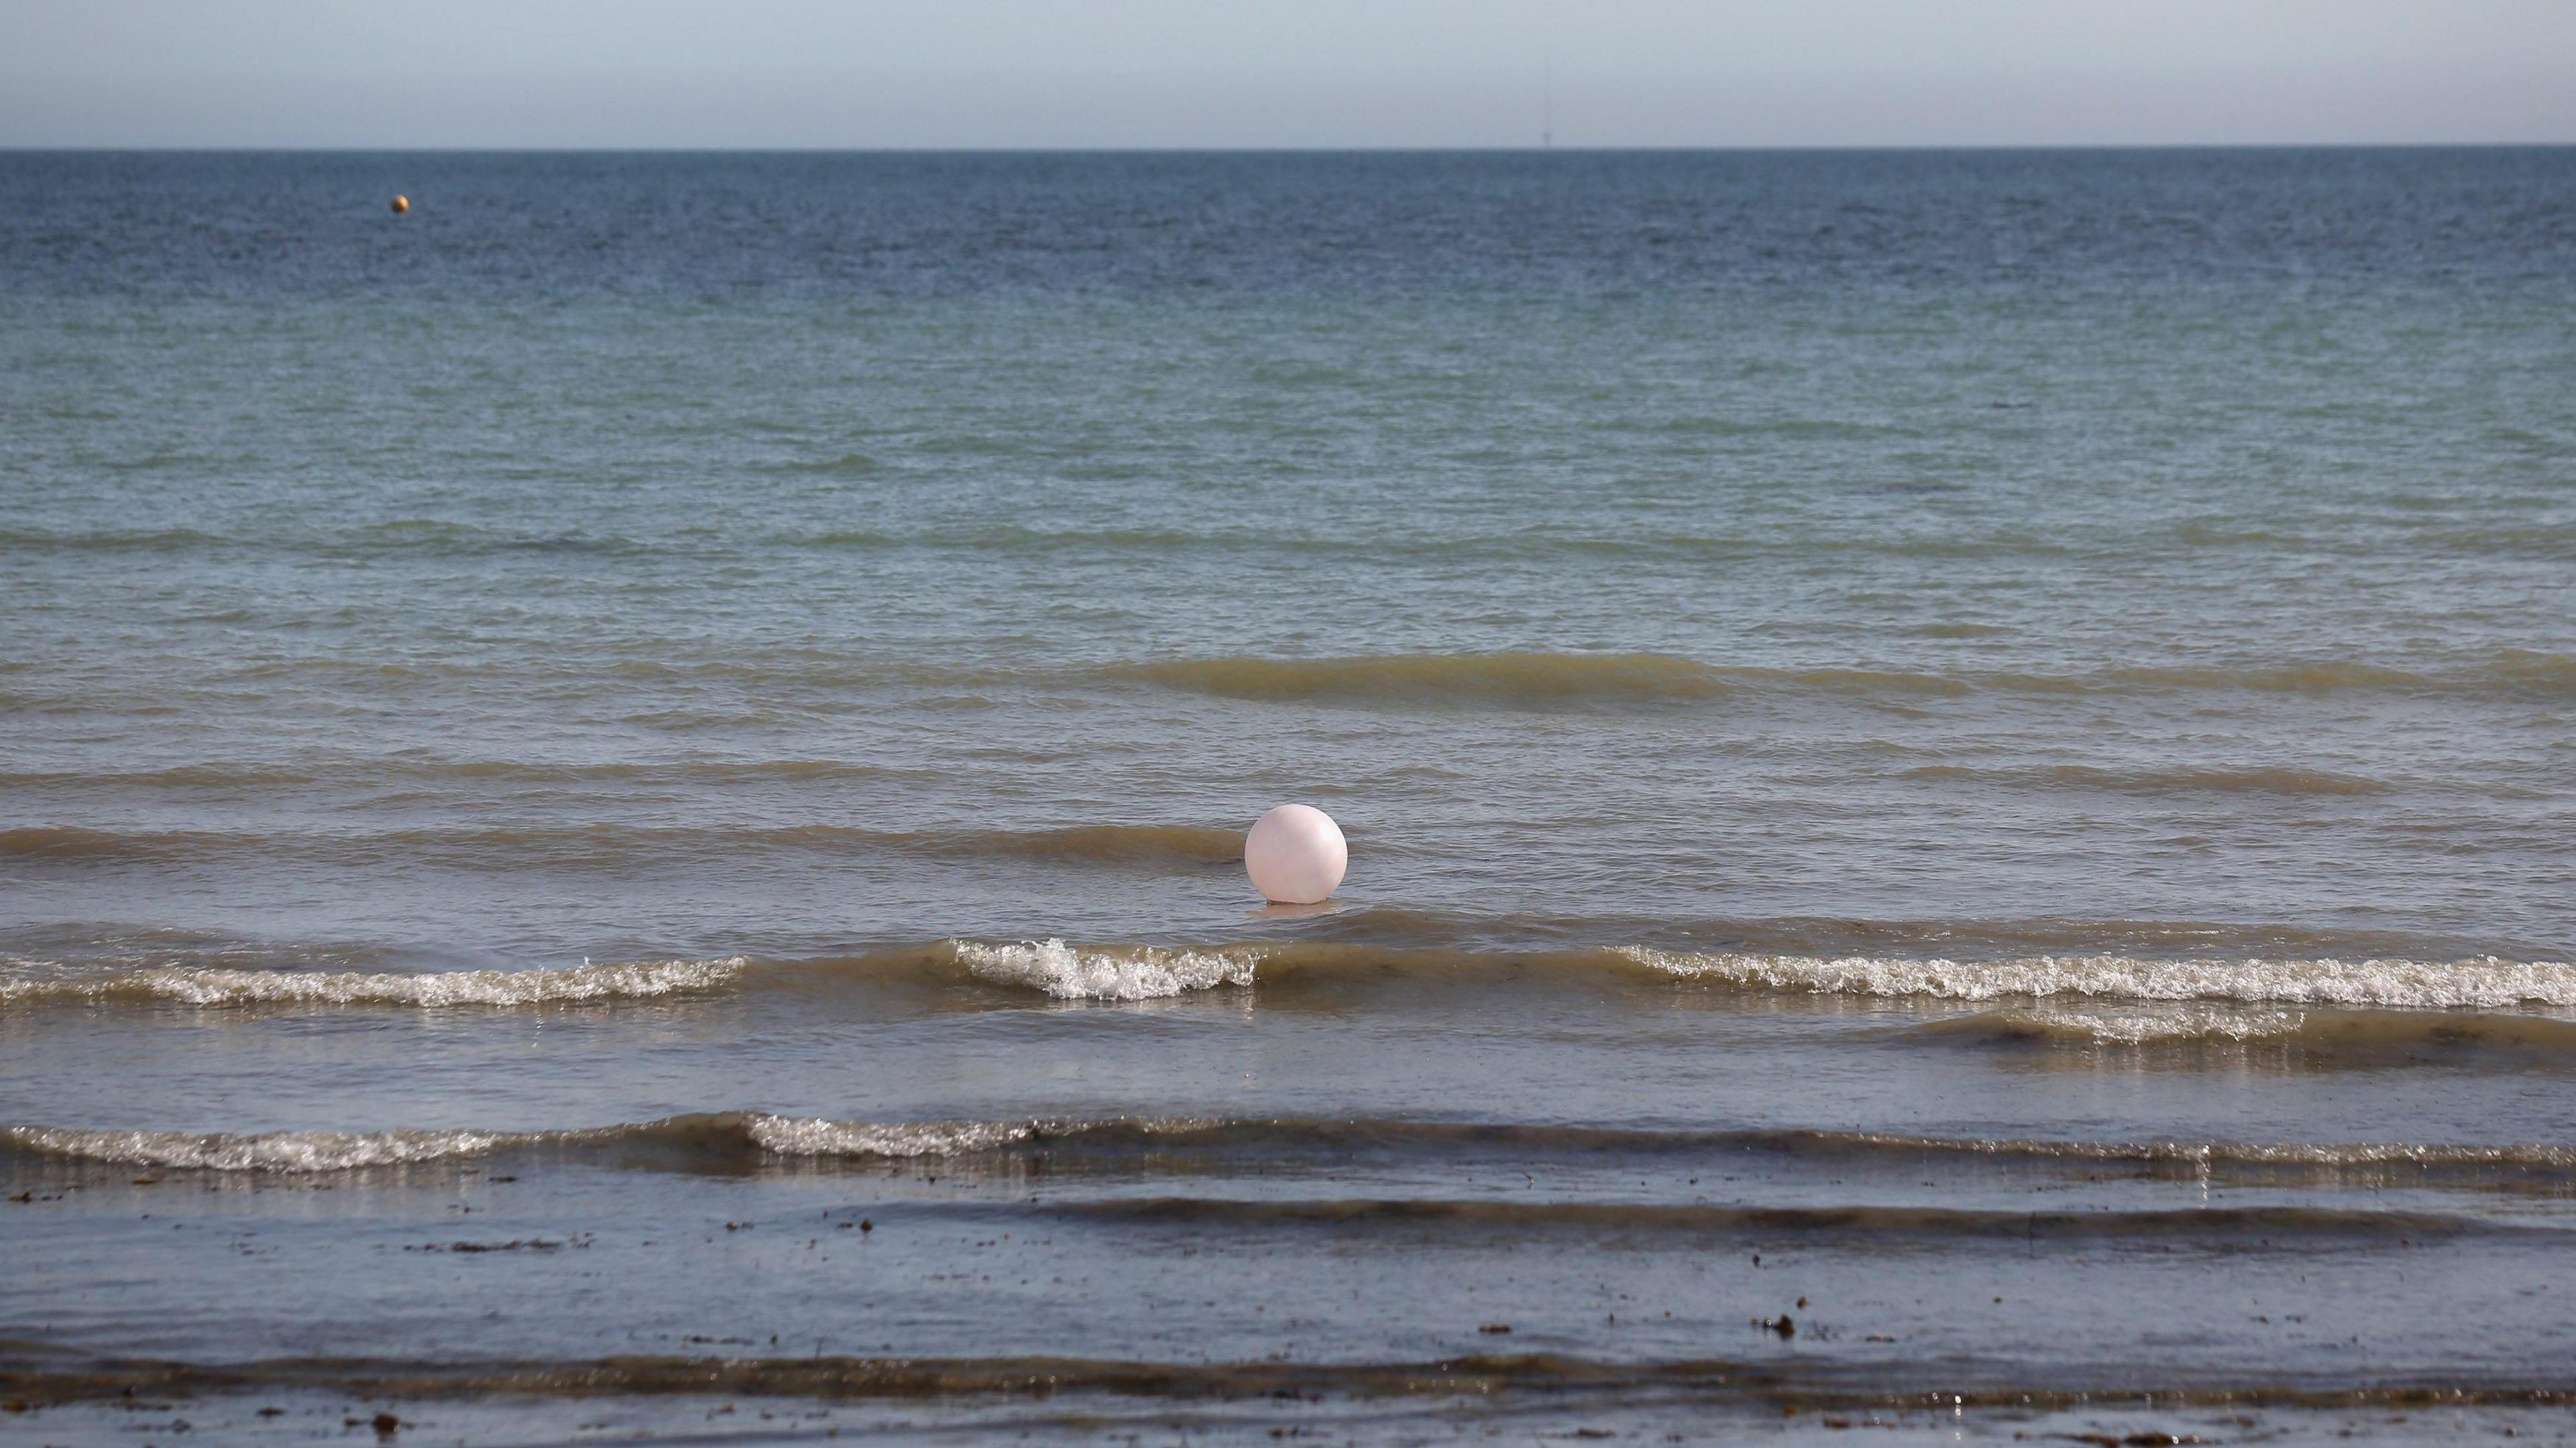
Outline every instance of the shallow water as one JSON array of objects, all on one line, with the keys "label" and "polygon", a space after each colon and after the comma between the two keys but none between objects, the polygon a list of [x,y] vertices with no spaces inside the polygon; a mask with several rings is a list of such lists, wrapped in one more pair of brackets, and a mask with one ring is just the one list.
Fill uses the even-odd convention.
[{"label": "shallow water", "polygon": [[[477,1441],[663,1434],[1261,1438],[1799,1433],[1874,1419],[1902,1435],[2192,1432],[2211,1439],[2565,1430],[2576,1162],[2576,151],[1467,156],[0,156],[0,1308],[0,1387],[62,1441],[169,1423],[254,1442],[361,1431],[377,1413]],[[1351,835],[1351,876],[1328,909],[1263,910],[1241,875],[1240,830],[1283,798],[1323,805]]]}]

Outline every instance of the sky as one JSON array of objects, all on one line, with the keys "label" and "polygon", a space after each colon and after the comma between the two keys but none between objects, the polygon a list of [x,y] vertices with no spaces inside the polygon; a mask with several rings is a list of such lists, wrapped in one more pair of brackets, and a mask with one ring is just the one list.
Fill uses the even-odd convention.
[{"label": "sky", "polygon": [[1495,147],[1710,146],[2091,145],[2576,142],[2576,0],[1587,0],[735,0],[444,0],[432,5],[320,0],[0,0],[0,146],[707,148]]}]

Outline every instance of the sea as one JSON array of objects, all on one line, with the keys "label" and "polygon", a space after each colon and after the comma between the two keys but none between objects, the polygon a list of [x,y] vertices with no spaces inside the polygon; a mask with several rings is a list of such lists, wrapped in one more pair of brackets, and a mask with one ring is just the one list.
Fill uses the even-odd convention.
[{"label": "sea", "polygon": [[[2576,148],[2369,150],[1008,154],[0,153],[0,1438],[31,1443],[1842,1441],[2329,1442],[2576,1434]],[[1268,907],[1243,872],[1242,832],[1279,802],[1317,805],[1348,833],[1348,878],[1324,906]]]}]

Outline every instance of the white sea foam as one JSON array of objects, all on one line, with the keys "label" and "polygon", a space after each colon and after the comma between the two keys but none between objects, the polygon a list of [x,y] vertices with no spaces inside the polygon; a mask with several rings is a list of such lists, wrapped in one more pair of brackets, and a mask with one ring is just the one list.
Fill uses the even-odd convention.
[{"label": "white sea foam", "polygon": [[1673,952],[1624,946],[1618,952],[1640,964],[1679,976],[1758,988],[1879,996],[1981,1000],[2018,997],[2078,996],[2138,1000],[2225,1000],[2270,1003],[2443,1009],[2453,1007],[2576,1006],[2576,962],[2518,962],[2489,957],[2450,962],[2398,960],[2148,960],[2117,956],[2047,956],[1989,961],[1918,960]]},{"label": "white sea foam", "polygon": [[2410,1165],[2430,1167],[2576,1168],[2576,1147],[2543,1144],[2505,1145],[2391,1143],[2308,1144],[2162,1140],[2146,1142],[1931,1138],[1881,1133],[1857,1133],[1835,1138],[1841,1144],[1901,1151],[1923,1151],[2050,1159],[2225,1164],[2332,1168]]},{"label": "white sea foam", "polygon": [[316,1131],[245,1134],[200,1134],[160,1131],[75,1130],[35,1127],[0,1128],[0,1142],[21,1151],[172,1169],[271,1172],[323,1172],[410,1164],[484,1153],[513,1138],[500,1134],[462,1130],[404,1130],[367,1133]]},{"label": "white sea foam", "polygon": [[156,967],[105,975],[0,979],[0,1003],[81,1000],[137,999],[200,1006],[323,1004],[431,1007],[480,1005],[517,1006],[659,996],[718,988],[734,979],[749,963],[744,957],[710,960],[680,960],[505,971],[490,970],[416,974]]},{"label": "white sea foam", "polygon": [[[460,1129],[401,1129],[371,1132],[317,1130],[235,1134],[0,1126],[0,1150],[151,1169],[278,1174],[321,1174],[441,1162],[526,1150],[577,1160],[663,1162],[667,1146],[722,1147],[736,1143],[779,1157],[913,1159],[953,1157],[1105,1131],[1151,1136],[1222,1130],[1226,1121],[1182,1118],[1095,1121],[877,1122],[725,1113],[585,1129],[509,1132]],[[1941,1138],[1895,1133],[1815,1133],[1806,1149],[1913,1152],[2049,1159],[2327,1167],[2416,1166],[2576,1169],[2576,1147],[2546,1144],[2499,1145],[2392,1143],[2335,1144]],[[1356,1126],[1383,1141],[1388,1122]],[[1434,1140],[1453,1139],[1433,1126]],[[1300,1123],[1265,1123],[1294,1130]]]},{"label": "white sea foam", "polygon": [[2006,1027],[2023,1026],[2048,1035],[2086,1039],[2106,1045],[2150,1045],[2165,1042],[2226,1040],[2241,1043],[2274,1040],[2297,1035],[2309,1017],[2300,1010],[2213,1008],[2197,1004],[2191,1007],[2121,1011],[2079,1010],[2055,1007],[2037,1011],[2008,1011],[2002,1021]]},{"label": "white sea foam", "polygon": [[938,1123],[881,1123],[824,1119],[793,1119],[759,1114],[748,1121],[749,1137],[764,1150],[783,1156],[816,1157],[844,1156],[905,1158],[942,1156],[989,1150],[1024,1141],[1040,1129],[1037,1123],[968,1122]]},{"label": "white sea foam", "polygon": [[[0,1150],[176,1170],[270,1173],[322,1173],[413,1164],[513,1150],[551,1151],[577,1157],[599,1157],[671,1146],[723,1147],[739,1144],[782,1157],[919,1158],[955,1156],[1000,1149],[1043,1136],[1078,1134],[1089,1123],[1035,1121],[877,1122],[725,1113],[588,1129],[513,1132],[467,1130],[293,1131],[236,1134],[135,1130],[90,1130],[29,1126],[0,1127]],[[1136,1123],[1143,1130],[1173,1129],[1169,1123]]]},{"label": "white sea foam", "polygon": [[2175,1155],[2207,1160],[2272,1165],[2355,1167],[2380,1165],[2538,1167],[2564,1169],[2576,1166],[2576,1148],[2542,1144],[2507,1146],[2376,1143],[2337,1145],[2267,1144],[2167,1144],[2144,1150],[2168,1150]]},{"label": "white sea foam", "polygon": [[1253,949],[1202,951],[1147,948],[1079,949],[1059,939],[1006,944],[955,942],[958,958],[979,978],[998,983],[1031,987],[1060,998],[1130,1001],[1170,997],[1221,986],[1250,986],[1261,952]]}]

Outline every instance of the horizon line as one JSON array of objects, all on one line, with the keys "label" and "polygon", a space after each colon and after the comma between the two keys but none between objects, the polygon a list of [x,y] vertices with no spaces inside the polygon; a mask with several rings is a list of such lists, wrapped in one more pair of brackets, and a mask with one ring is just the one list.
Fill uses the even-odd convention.
[{"label": "horizon line", "polygon": [[2447,140],[2004,142],[1845,142],[1542,144],[1537,143],[1422,145],[1397,143],[1333,145],[832,145],[564,145],[560,144],[208,145],[142,143],[0,144],[0,154],[403,154],[782,155],[1076,155],[1629,154],[1972,152],[2104,152],[2394,150],[2576,150],[2576,139],[2543,140]]}]

